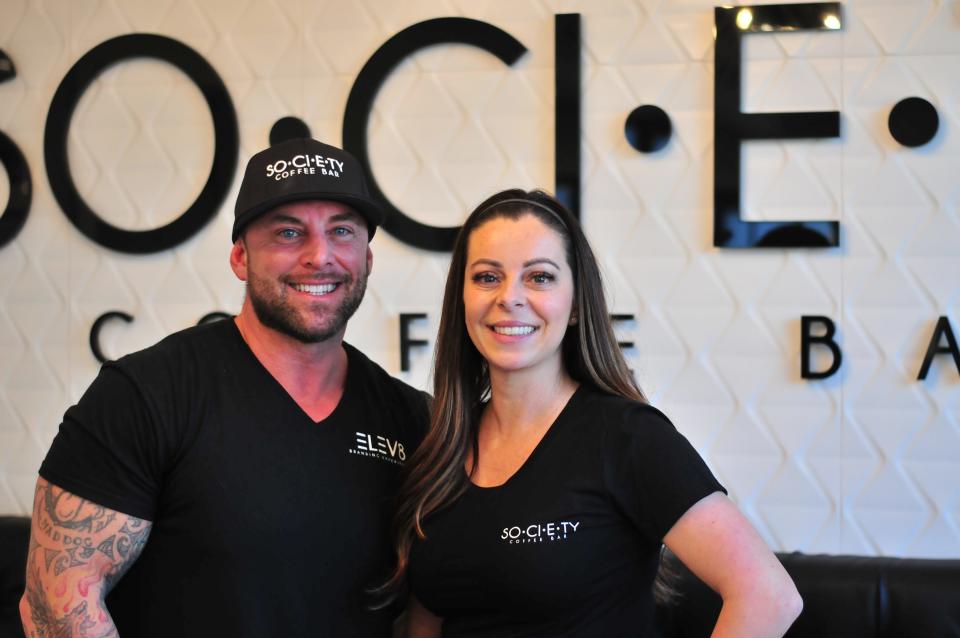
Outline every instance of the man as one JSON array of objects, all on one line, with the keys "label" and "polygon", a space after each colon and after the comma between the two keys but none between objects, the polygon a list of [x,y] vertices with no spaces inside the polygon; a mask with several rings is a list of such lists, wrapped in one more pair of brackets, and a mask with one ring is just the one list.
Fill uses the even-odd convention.
[{"label": "man", "polygon": [[41,469],[36,489],[26,587],[20,609],[27,636],[388,636],[390,614],[371,611],[366,590],[384,576],[390,559],[387,525],[400,470],[422,433],[427,416],[423,394],[394,379],[343,340],[346,323],[361,302],[373,259],[368,243],[383,215],[369,195],[359,163],[346,152],[313,140],[286,141],[255,155],[248,163],[236,205],[230,265],[248,292],[237,318],[195,327],[170,336],[154,346],[106,365],[76,406],[70,407]]}]

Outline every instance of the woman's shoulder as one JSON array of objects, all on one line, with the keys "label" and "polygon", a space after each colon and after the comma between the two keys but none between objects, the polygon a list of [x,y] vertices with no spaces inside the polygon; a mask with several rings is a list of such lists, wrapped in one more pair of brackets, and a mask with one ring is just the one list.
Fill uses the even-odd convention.
[{"label": "woman's shoulder", "polygon": [[656,451],[667,453],[678,448],[689,447],[688,441],[663,411],[649,403],[606,393],[596,389],[588,389],[581,404],[581,418],[587,419],[605,458],[612,456],[618,457],[625,453],[646,455]]},{"label": "woman's shoulder", "polygon": [[604,429],[622,433],[641,432],[645,430],[659,431],[675,429],[671,421],[661,410],[647,402],[607,393],[599,389],[587,386],[581,389],[584,395],[581,408],[584,415],[593,415]]}]

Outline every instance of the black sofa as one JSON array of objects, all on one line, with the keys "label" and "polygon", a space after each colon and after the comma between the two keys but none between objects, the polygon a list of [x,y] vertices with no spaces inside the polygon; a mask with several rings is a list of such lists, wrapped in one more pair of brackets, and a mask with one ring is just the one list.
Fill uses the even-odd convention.
[{"label": "black sofa", "polygon": [[[804,602],[803,612],[788,633],[788,638],[960,638],[960,560],[935,560],[792,554],[777,555],[796,583]],[[720,608],[720,598],[669,554],[665,558],[675,574],[674,586],[678,593],[671,603],[658,606],[657,618],[662,638],[707,638]],[[18,607],[24,584],[25,563],[29,536],[29,519],[21,517],[0,517],[0,638],[22,637]]]},{"label": "black sofa", "polygon": [[[960,638],[960,559],[939,560],[790,553],[777,555],[795,583],[803,600],[803,611],[787,634],[787,638]],[[679,592],[671,603],[657,606],[657,619],[663,638],[707,638],[718,614],[721,603],[720,597],[692,574],[674,557],[668,554],[664,559],[675,575],[674,588]]]},{"label": "black sofa", "polygon": [[26,559],[28,550],[30,519],[23,517],[0,516],[0,638],[20,638],[24,636],[19,613],[19,601],[24,589]]}]

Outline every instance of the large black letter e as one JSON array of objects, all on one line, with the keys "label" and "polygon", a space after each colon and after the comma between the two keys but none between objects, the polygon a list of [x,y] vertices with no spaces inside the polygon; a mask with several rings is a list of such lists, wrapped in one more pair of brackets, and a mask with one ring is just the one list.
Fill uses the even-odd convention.
[{"label": "large black letter e", "polygon": [[841,27],[840,2],[820,3],[727,7],[715,9],[716,42],[715,47],[714,164],[714,243],[716,247],[739,248],[766,247],[830,247],[839,245],[839,223],[834,221],[744,221],[740,216],[741,162],[741,142],[746,140],[838,137],[840,117],[838,111],[783,113],[741,113],[741,43],[743,36],[749,33],[772,33],[806,29],[835,30]]}]

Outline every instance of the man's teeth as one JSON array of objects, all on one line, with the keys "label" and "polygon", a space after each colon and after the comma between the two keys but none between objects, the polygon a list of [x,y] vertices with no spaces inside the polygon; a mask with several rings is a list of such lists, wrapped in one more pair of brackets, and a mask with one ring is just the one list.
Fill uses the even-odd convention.
[{"label": "man's teeth", "polygon": [[526,335],[532,333],[536,328],[532,326],[514,326],[506,327],[494,326],[493,329],[498,334],[513,336],[520,335]]},{"label": "man's teeth", "polygon": [[299,291],[314,295],[321,295],[329,293],[336,289],[337,284],[293,284],[293,288]]}]

